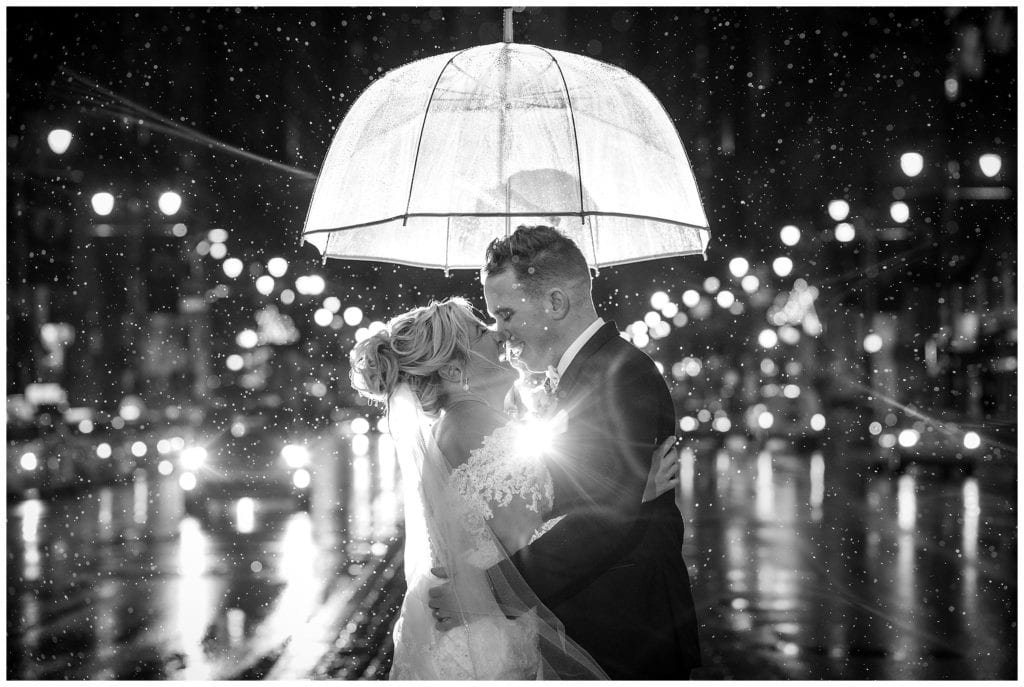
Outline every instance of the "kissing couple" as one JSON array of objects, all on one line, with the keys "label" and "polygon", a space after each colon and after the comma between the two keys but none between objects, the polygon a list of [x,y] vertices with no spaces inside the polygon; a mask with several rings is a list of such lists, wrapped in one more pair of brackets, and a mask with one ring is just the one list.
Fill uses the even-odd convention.
[{"label": "kissing couple", "polygon": [[394,656],[390,678],[403,680],[580,679],[687,679],[701,659],[688,571],[682,557],[683,521],[673,498],[679,461],[674,446],[675,413],[667,385],[651,358],[621,338],[615,324],[597,317],[588,265],[576,244],[549,226],[522,227],[489,245],[481,273],[487,310],[496,323],[488,327],[465,300],[456,297],[398,315],[380,332],[358,343],[351,353],[351,382],[362,395],[384,405],[402,472],[405,504],[405,570],[407,593],[393,631]]}]

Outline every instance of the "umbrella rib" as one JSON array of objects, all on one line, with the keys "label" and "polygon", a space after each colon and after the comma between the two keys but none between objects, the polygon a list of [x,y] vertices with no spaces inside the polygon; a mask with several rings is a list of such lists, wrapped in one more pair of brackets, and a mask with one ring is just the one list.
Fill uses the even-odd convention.
[{"label": "umbrella rib", "polygon": [[577,166],[579,186],[580,212],[581,223],[585,222],[582,172],[579,153],[579,147],[574,112],[568,87],[564,74],[557,60],[552,53],[545,49],[538,46],[541,51],[548,55],[556,67],[562,82],[565,92],[572,127]]},{"label": "umbrella rib", "polygon": [[442,77],[446,70],[458,56],[462,54],[466,50],[462,50],[452,56],[445,64],[439,72],[438,76],[432,89],[425,108],[421,128],[419,135],[411,174],[409,191],[407,201],[406,211],[404,215],[403,226],[406,224],[409,214],[409,209],[411,205],[411,201],[419,155],[427,118],[433,98]]}]

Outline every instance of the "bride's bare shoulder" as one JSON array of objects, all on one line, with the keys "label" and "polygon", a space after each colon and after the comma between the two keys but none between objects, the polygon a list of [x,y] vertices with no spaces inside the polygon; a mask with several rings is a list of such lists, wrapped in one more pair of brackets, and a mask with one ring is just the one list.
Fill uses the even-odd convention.
[{"label": "bride's bare shoulder", "polygon": [[434,427],[434,438],[451,467],[459,466],[468,459],[471,451],[481,446],[485,438],[507,421],[507,417],[480,403],[457,403],[446,410]]}]

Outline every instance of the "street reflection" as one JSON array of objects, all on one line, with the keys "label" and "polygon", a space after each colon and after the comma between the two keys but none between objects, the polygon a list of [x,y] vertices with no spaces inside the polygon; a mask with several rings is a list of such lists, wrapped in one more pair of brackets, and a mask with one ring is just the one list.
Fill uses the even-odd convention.
[{"label": "street reflection", "polygon": [[[721,676],[736,679],[980,679],[1012,676],[1016,659],[1015,648],[1015,472],[1000,464],[969,477],[914,467],[900,474],[874,469],[871,455],[847,448],[800,451],[785,445],[769,445],[758,450],[698,452],[693,463],[692,518],[687,521],[688,553],[709,666]],[[689,490],[684,459],[680,464],[680,495]],[[980,560],[991,550],[991,562]]]},{"label": "street reflection", "polygon": [[[739,436],[718,444],[681,448],[677,502],[686,521],[686,549],[709,664],[734,679],[994,679],[1012,674],[1016,631],[1015,498],[1003,467],[958,479],[913,469],[899,475],[866,469],[869,458],[848,450],[817,449],[804,453],[785,445],[749,445]],[[10,505],[8,523],[9,676],[25,679],[242,679],[261,658],[296,640],[291,660],[310,664],[337,639],[322,635],[333,626],[323,615],[326,601],[338,606],[341,592],[369,559],[386,554],[402,518],[401,480],[392,442],[385,436],[359,435],[345,447],[314,446],[310,507],[279,510],[256,494],[230,500],[222,520],[186,514],[177,474],[140,470],[129,483],[49,500],[31,499]]]},{"label": "street reflection", "polygon": [[47,500],[29,499],[9,506],[8,535],[9,677],[28,679],[154,679],[219,680],[236,678],[273,648],[283,646],[305,626],[336,587],[350,580],[351,556],[382,555],[381,543],[397,535],[401,515],[395,459],[386,444],[377,456],[370,453],[370,442],[355,442],[362,454],[343,453],[327,444],[317,447],[314,471],[318,483],[352,485],[348,497],[317,490],[308,510],[283,509],[253,493],[228,503],[228,520],[187,515],[176,471],[138,469],[129,482]]}]

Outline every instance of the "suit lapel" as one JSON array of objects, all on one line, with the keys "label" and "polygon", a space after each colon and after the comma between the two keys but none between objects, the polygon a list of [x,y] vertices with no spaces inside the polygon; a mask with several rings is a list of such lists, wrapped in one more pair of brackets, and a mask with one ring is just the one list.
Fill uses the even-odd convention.
[{"label": "suit lapel", "polygon": [[583,371],[586,367],[588,360],[600,350],[611,340],[619,335],[617,327],[614,323],[609,321],[604,324],[587,342],[580,350],[560,378],[556,393],[556,397],[559,401],[563,401],[571,395],[581,376]]}]

